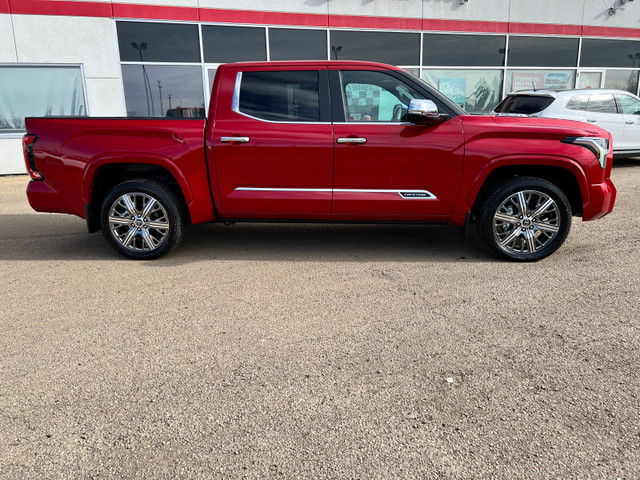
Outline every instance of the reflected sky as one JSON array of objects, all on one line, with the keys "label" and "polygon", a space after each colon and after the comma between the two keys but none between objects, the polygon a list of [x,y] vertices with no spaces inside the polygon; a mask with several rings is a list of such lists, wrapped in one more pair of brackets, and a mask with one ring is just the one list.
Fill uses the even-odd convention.
[{"label": "reflected sky", "polygon": [[201,66],[164,66],[148,65],[144,68],[140,65],[122,65],[123,79],[128,116],[139,117],[166,116],[169,109],[181,108],[204,109],[204,97]]}]

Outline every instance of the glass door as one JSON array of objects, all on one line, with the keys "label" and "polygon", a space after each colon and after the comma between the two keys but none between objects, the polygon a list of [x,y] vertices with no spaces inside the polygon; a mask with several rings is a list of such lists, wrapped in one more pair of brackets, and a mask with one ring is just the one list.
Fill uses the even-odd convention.
[{"label": "glass door", "polygon": [[601,88],[602,86],[603,76],[604,70],[592,70],[588,71],[582,70],[578,72],[578,79],[576,88],[582,89],[591,88]]}]

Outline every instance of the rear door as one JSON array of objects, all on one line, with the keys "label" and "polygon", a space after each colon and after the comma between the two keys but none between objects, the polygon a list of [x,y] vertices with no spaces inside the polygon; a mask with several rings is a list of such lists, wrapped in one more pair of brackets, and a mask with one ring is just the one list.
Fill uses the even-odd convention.
[{"label": "rear door", "polygon": [[625,150],[640,150],[640,100],[630,95],[620,94],[616,96],[617,104],[625,123],[622,143],[621,148]]},{"label": "rear door", "polygon": [[330,214],[333,177],[333,143],[328,100],[328,84],[326,67],[319,68],[311,66],[289,69],[266,67],[231,68],[225,71],[217,99],[213,140],[216,170],[223,211],[226,217],[247,218],[260,218],[262,214],[294,218],[298,215],[310,217]]},{"label": "rear door", "polygon": [[331,93],[334,123],[335,165],[332,213],[334,217],[346,216],[356,219],[410,219],[451,213],[457,198],[463,165],[464,143],[460,118],[456,117],[436,126],[416,125],[408,122],[405,118],[409,102],[412,98],[429,98],[429,93],[398,72],[387,70],[362,70],[337,66],[330,69]]},{"label": "rear door", "polygon": [[586,108],[585,121],[596,125],[610,132],[612,136],[613,144],[613,149],[616,150],[623,148],[624,142],[623,138],[625,124],[623,115],[619,115],[617,109],[613,94],[607,93],[590,94]]}]

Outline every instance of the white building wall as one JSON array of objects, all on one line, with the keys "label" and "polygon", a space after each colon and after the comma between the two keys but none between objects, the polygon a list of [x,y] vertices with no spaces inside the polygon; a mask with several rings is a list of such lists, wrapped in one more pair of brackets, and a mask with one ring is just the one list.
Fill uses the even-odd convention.
[{"label": "white building wall", "polygon": [[[640,1],[628,2],[612,16],[608,12],[608,6],[622,7],[621,0],[472,0],[465,3],[455,0],[295,0],[153,0],[82,0],[91,3],[113,4],[115,12],[122,5],[134,12],[139,7],[154,18],[181,9],[189,10],[188,18],[201,18],[215,23],[218,10],[232,10],[221,20],[240,24],[258,22],[264,17],[267,25],[282,17],[284,25],[293,25],[299,17],[270,15],[274,13],[313,15],[312,25],[357,28],[363,18],[366,29],[377,28],[378,24],[383,28],[439,30],[455,25],[473,31],[493,31],[519,33],[536,32],[536,26],[555,25],[568,27],[551,32],[558,33],[593,35],[625,38],[625,32],[616,29],[638,29],[640,25]],[[77,3],[58,0],[61,5],[68,4],[77,16],[16,14],[20,0],[9,0],[9,5],[16,6],[12,13],[0,13],[0,63],[41,64],[82,64],[90,116],[126,116],[121,77],[115,22],[113,18],[84,16]],[[24,172],[19,134],[12,138],[0,137],[0,174]],[[154,11],[153,6],[163,7]]]}]

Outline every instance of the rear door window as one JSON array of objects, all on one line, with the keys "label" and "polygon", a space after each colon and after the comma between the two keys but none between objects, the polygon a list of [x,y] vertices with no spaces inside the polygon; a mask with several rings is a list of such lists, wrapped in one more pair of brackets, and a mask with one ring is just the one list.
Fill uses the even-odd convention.
[{"label": "rear door window", "polygon": [[238,107],[239,112],[262,120],[281,122],[320,122],[319,95],[319,73],[313,69],[308,71],[253,71],[243,72],[240,87]]},{"label": "rear door window", "polygon": [[497,113],[516,114],[524,114],[528,115],[538,113],[547,108],[554,100],[554,98],[549,97],[526,95],[514,95],[506,98],[495,110]]},{"label": "rear door window", "polygon": [[610,113],[615,114],[617,113],[617,109],[613,94],[595,94],[590,96],[587,106],[587,111],[597,113]]},{"label": "rear door window", "polygon": [[566,104],[566,108],[570,110],[575,110],[584,111],[586,110],[589,97],[588,95],[578,95],[571,98]]}]

